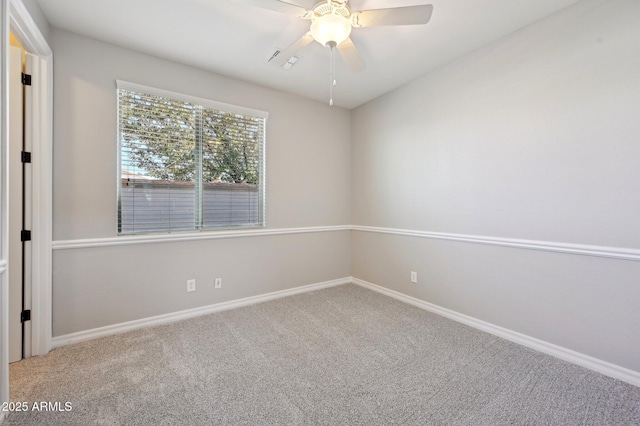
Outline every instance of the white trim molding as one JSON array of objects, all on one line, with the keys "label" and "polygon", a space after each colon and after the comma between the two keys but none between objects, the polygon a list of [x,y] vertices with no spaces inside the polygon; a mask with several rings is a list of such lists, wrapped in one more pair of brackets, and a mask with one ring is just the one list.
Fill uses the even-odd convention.
[{"label": "white trim molding", "polygon": [[635,249],[601,246],[564,243],[495,237],[433,232],[402,229],[353,225],[352,229],[356,231],[416,237],[443,240],[489,245],[525,249],[570,254],[610,258],[614,259],[640,261],[640,249]]},{"label": "white trim molding", "polygon": [[340,279],[332,280],[254,296],[142,319],[107,326],[54,337],[52,343],[54,348],[144,328],[166,324],[223,311],[252,305],[299,294],[351,283],[461,323],[557,358],[640,387],[640,373],[536,338],[513,331],[401,293],[354,277],[346,277]]},{"label": "white trim molding", "polygon": [[262,229],[248,229],[217,231],[162,234],[151,234],[100,238],[69,240],[60,240],[52,242],[52,249],[57,250],[87,248],[171,242],[206,240],[308,233],[343,231],[356,231],[406,236],[453,241],[534,250],[578,255],[582,255],[624,260],[640,261],[640,249],[636,249],[554,242],[459,234],[390,228],[353,225],[337,225],[335,226],[325,226],[290,228]]},{"label": "white trim molding", "polygon": [[288,289],[215,304],[132,321],[54,337],[52,343],[53,348],[116,334],[148,327],[161,325],[197,317],[223,311],[265,302],[294,295],[351,283],[351,277],[342,278]]},{"label": "white trim molding", "polygon": [[52,55],[52,51],[37,25],[24,5],[21,0],[9,0],[10,14],[10,26],[11,30],[20,41],[23,46],[28,52],[43,56],[48,56]]},{"label": "white trim molding", "polygon": [[53,107],[53,52],[34,20],[21,0],[8,0],[10,28],[29,54],[35,55],[32,84],[32,125],[31,123],[33,160],[32,169],[32,229],[35,235],[32,242],[31,289],[31,355],[42,355],[49,352],[51,344],[51,334],[52,314],[51,310],[52,290],[52,173]]},{"label": "white trim molding", "polygon": [[554,344],[501,327],[460,313],[390,289],[356,278],[352,277],[352,283],[444,317],[472,327],[557,358],[586,368],[591,370],[640,387],[640,372],[634,371]]},{"label": "white trim molding", "polygon": [[[0,3],[0,256],[4,265],[3,268],[6,272],[8,252],[8,167],[9,127],[9,95],[8,91],[9,85],[9,26],[10,22],[9,13],[9,5],[7,1],[3,0]],[[9,340],[8,321],[8,276],[3,272],[0,276],[0,403],[9,402],[9,359],[8,344]],[[4,412],[0,412],[0,424],[5,417]]]},{"label": "white trim molding", "polygon": [[219,231],[161,234],[154,234],[87,239],[54,241],[52,246],[54,250],[72,249],[130,245],[168,242],[191,241],[265,236],[326,232],[343,231],[351,231],[351,225],[340,225],[338,226],[326,226],[291,228],[267,229],[250,229]]}]

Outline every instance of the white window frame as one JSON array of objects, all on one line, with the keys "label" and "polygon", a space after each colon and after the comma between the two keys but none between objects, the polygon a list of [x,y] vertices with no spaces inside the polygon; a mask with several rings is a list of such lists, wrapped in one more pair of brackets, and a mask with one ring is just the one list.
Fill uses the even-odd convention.
[{"label": "white window frame", "polygon": [[266,204],[265,200],[266,186],[266,124],[268,117],[268,112],[220,102],[139,84],[120,80],[116,80],[116,93],[120,90],[124,90],[142,93],[195,104],[203,107],[234,114],[246,115],[264,119],[265,123],[262,145],[258,187],[258,211],[259,219],[257,224],[222,226],[205,226],[187,230],[163,230],[121,233],[119,229],[118,220],[121,196],[122,150],[122,142],[120,138],[120,103],[117,99],[118,112],[117,117],[117,192],[118,214],[116,218],[116,229],[119,236],[131,236],[149,234],[173,234],[197,232],[206,232],[227,231],[235,229],[257,229],[266,227]]}]

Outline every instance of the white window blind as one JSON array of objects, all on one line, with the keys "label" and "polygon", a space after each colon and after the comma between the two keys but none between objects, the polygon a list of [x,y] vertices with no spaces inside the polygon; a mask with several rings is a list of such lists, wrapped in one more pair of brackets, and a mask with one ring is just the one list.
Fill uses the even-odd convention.
[{"label": "white window blind", "polygon": [[119,145],[118,234],[127,234],[197,230],[208,228],[259,227],[264,225],[264,156],[266,113],[124,82],[118,81],[118,139]]}]

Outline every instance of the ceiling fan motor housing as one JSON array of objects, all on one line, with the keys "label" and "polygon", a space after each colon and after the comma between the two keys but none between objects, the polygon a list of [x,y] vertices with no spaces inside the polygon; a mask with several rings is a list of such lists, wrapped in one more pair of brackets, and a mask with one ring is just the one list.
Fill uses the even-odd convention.
[{"label": "ceiling fan motor housing", "polygon": [[316,16],[323,16],[327,14],[333,14],[340,15],[348,19],[351,13],[346,1],[329,0],[318,3],[312,10]]}]

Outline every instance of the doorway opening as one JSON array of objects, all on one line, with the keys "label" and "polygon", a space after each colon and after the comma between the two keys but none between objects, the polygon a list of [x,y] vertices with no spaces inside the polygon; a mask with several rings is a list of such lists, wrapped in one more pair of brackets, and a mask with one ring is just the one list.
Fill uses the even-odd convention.
[{"label": "doorway opening", "polygon": [[31,158],[31,84],[33,56],[27,52],[14,34],[10,32],[9,79],[9,136],[8,157],[9,185],[8,189],[9,207],[8,217],[9,277],[9,362],[15,362],[31,356],[31,242]]},{"label": "doorway opening", "polygon": [[[9,136],[13,128],[21,129],[31,135],[27,139],[31,144],[31,154],[30,172],[25,175],[30,182],[31,194],[24,199],[29,205],[24,211],[31,211],[24,217],[31,233],[30,249],[25,249],[25,256],[28,260],[24,267],[24,275],[31,284],[31,292],[26,288],[24,300],[27,307],[31,307],[30,320],[25,322],[26,327],[30,326],[30,339],[27,330],[25,334],[25,355],[35,356],[48,353],[51,348],[52,330],[51,301],[52,263],[52,152],[53,90],[52,51],[43,35],[21,0],[8,0],[0,5],[0,73],[2,77],[0,81],[0,155],[2,162],[0,169],[0,223],[2,230],[0,234],[0,335],[0,402],[9,402],[9,328],[10,316],[9,277],[10,271],[9,228],[9,192],[11,183],[9,177]],[[11,48],[10,31],[27,52],[32,54],[31,96],[27,96],[26,115],[32,121],[23,129],[23,125],[10,125],[9,61]],[[17,269],[22,270],[22,256],[18,256],[19,261]],[[23,229],[20,223],[17,230],[20,234]],[[0,411],[0,423],[5,416]],[[23,311],[19,309],[18,320]],[[21,357],[23,351],[18,343]],[[17,239],[22,240],[22,234]]]}]

